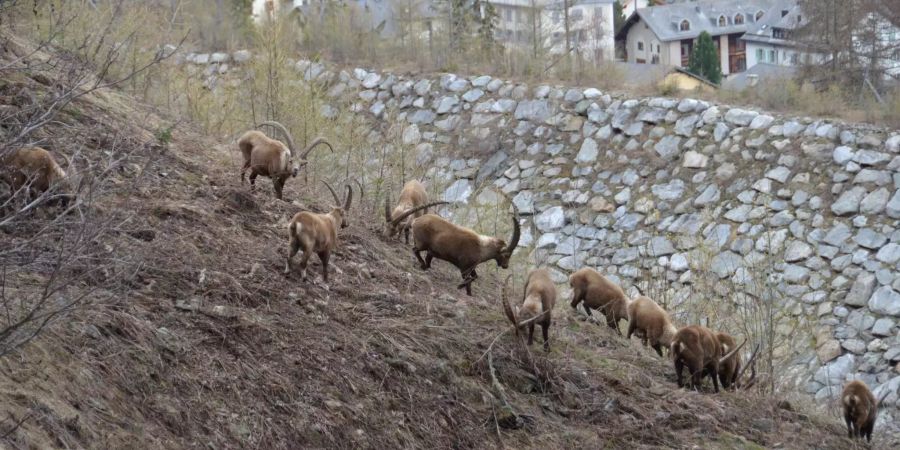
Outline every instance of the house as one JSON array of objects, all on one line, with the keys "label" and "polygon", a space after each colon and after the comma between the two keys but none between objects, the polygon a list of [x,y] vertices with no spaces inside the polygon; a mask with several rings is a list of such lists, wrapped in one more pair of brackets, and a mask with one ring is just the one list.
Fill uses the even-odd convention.
[{"label": "house", "polygon": [[804,17],[797,0],[780,0],[749,28],[742,38],[746,45],[747,67],[752,67],[758,64],[766,64],[786,66],[795,66],[821,59],[819,55],[801,50],[806,47],[794,41],[795,32],[809,21]]},{"label": "house", "polygon": [[403,21],[425,22],[422,27],[415,27],[425,29],[430,26],[430,21],[438,15],[434,0],[341,0],[337,2],[330,2],[326,0],[253,0],[251,7],[251,18],[255,23],[260,24],[274,19],[281,15],[295,11],[307,17],[315,17],[323,13],[324,8],[335,5],[352,7],[364,24],[368,22],[371,30],[378,30],[381,37],[391,37],[396,36]]},{"label": "house", "polygon": [[743,72],[748,66],[746,42],[740,38],[765,16],[778,0],[722,0],[718,1],[702,0],[701,1],[677,3],[639,9],[627,19],[621,30],[616,34],[616,39],[625,42],[625,57],[628,62],[668,65],[682,67],[688,67],[695,39],[705,30],[713,37],[713,42],[720,54],[721,67],[723,75]]},{"label": "house", "polygon": [[613,60],[615,47],[614,30],[613,0],[570,0],[566,2],[562,0],[489,0],[496,10],[499,16],[497,39],[506,46],[515,46],[530,49],[536,44],[553,55],[566,54],[566,9],[568,12],[569,46],[586,59],[595,62]]}]

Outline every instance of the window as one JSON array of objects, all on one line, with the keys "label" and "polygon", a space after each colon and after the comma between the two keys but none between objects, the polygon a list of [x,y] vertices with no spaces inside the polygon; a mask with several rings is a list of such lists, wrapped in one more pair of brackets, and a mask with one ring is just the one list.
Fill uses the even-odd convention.
[{"label": "window", "polygon": [[769,62],[777,64],[777,52],[774,50],[769,50]]},{"label": "window", "polygon": [[734,16],[734,23],[735,25],[739,25],[744,24],[744,15],[739,13]]},{"label": "window", "polygon": [[756,54],[757,62],[765,62],[765,51],[761,48],[756,49]]},{"label": "window", "polygon": [[512,9],[505,9],[504,12],[505,17],[505,21],[510,22],[512,21]]},{"label": "window", "polygon": [[760,10],[756,12],[755,16],[755,20],[758,21],[763,17],[764,13],[762,10]]},{"label": "window", "polygon": [[796,53],[791,53],[790,58],[790,64],[793,65],[798,65],[799,61],[799,55]]},{"label": "window", "polygon": [[520,10],[517,10],[516,17],[517,15],[517,22],[522,23],[526,22],[525,21],[525,15],[524,11]]},{"label": "window", "polygon": [[638,51],[643,51],[644,49],[644,43],[642,41],[638,41],[637,46]]},{"label": "window", "polygon": [[684,20],[680,23],[679,30],[682,31],[690,31],[690,23],[688,20]]},{"label": "window", "polygon": [[570,21],[574,23],[574,22],[578,22],[582,20],[583,16],[583,11],[579,8],[575,8],[570,11]]},{"label": "window", "polygon": [[[656,53],[660,53],[660,46],[661,45],[657,44],[656,49]],[[900,52],[900,49],[898,49],[898,52]],[[899,57],[898,59],[900,59]]]},{"label": "window", "polygon": [[556,11],[553,11],[552,18],[553,22],[557,24],[560,22],[560,13],[558,10],[554,10]]},{"label": "window", "polygon": [[651,64],[659,64],[660,62],[660,60],[659,55],[654,54],[651,58]]},{"label": "window", "polygon": [[723,15],[721,15],[718,19],[718,25],[719,27],[723,27],[727,26],[727,20],[725,16]]}]

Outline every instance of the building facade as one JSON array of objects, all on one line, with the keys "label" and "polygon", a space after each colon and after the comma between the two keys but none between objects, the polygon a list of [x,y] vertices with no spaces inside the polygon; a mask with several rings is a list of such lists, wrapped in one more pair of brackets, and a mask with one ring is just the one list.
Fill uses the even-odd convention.
[{"label": "building facade", "polygon": [[745,33],[759,23],[776,4],[778,0],[728,0],[712,1],[683,2],[639,9],[629,17],[616,38],[624,42],[626,61],[635,63],[662,64],[683,67],[688,67],[696,38],[704,31],[710,34],[719,53],[723,75],[742,72],[751,65],[747,52],[747,44],[742,38]]}]

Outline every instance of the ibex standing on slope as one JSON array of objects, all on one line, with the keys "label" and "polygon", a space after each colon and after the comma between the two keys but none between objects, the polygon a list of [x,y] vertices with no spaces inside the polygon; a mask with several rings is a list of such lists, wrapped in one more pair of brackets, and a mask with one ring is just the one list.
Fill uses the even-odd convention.
[{"label": "ibex standing on slope", "polygon": [[[501,268],[508,268],[510,259],[518,243],[520,236],[518,209],[513,203],[513,231],[509,245],[502,239],[478,234],[469,228],[456,225],[434,214],[427,214],[413,220],[411,227],[414,241],[413,253],[420,263],[423,270],[429,269],[434,258],[449,262],[460,270],[463,280],[458,289],[466,288],[467,295],[472,295],[471,284],[477,279],[476,266],[493,258]],[[395,219],[399,221],[421,210],[442,203],[438,202],[412,209]],[[423,251],[427,253],[424,260],[421,255]]]},{"label": "ibex standing on slope", "polygon": [[294,164],[292,158],[295,151],[294,141],[290,133],[282,124],[272,121],[260,123],[257,128],[267,125],[279,129],[283,134],[288,144],[270,138],[260,131],[250,130],[243,134],[238,141],[238,145],[243,156],[244,163],[241,172],[241,181],[243,185],[245,178],[245,173],[249,168],[251,189],[255,188],[255,180],[258,175],[270,177],[273,181],[276,198],[282,199],[283,187],[288,177],[296,177],[300,169],[308,163],[306,159],[312,149],[320,144],[324,144],[333,152],[331,145],[322,137],[315,138],[300,155],[298,164]]},{"label": "ibex standing on slope", "polygon": [[508,287],[510,276],[504,285],[502,298],[504,310],[508,318],[516,328],[516,333],[527,324],[528,327],[528,338],[527,345],[532,346],[535,324],[541,324],[545,352],[549,350],[549,337],[548,333],[552,318],[552,311],[555,305],[557,294],[556,287],[546,269],[533,269],[527,277],[521,306],[516,306],[514,310],[508,300]]},{"label": "ibex standing on slope", "polygon": [[[324,281],[328,283],[328,263],[331,251],[335,249],[338,243],[338,229],[349,226],[346,215],[352,203],[353,192],[350,185],[346,185],[347,193],[343,206],[334,206],[328,214],[319,214],[304,211],[296,214],[291,220],[288,227],[290,235],[290,249],[285,268],[285,274],[290,274],[292,259],[301,248],[303,253],[300,263],[302,278],[306,280],[307,265],[312,253],[316,253],[321,261]],[[340,200],[331,186],[325,183],[334,198],[336,205],[340,205]]]},{"label": "ibex standing on slope", "polygon": [[396,219],[406,212],[423,205],[427,202],[427,194],[423,185],[417,180],[411,180],[406,183],[401,191],[398,203],[392,211],[390,209],[390,192],[387,193],[385,200],[385,221],[384,236],[390,238],[403,231],[406,244],[409,244],[410,226],[412,220],[427,213],[427,209],[418,211],[411,216],[405,216],[402,221]]},{"label": "ibex standing on slope", "polygon": [[[26,195],[37,196],[54,188],[60,192],[53,197],[63,206],[67,206],[74,196],[71,192],[72,187],[66,173],[55,160],[50,152],[42,148],[36,147],[24,147],[11,152],[0,160],[0,178],[9,184],[13,193],[23,189],[27,190]],[[71,160],[67,164],[71,169]]]}]

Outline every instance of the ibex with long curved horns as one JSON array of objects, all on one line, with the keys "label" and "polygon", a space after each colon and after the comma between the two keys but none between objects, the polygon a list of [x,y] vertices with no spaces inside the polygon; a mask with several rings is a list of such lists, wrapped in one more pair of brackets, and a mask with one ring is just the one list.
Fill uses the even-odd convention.
[{"label": "ibex with long curved horns", "polygon": [[346,185],[347,193],[345,200],[342,206],[336,193],[327,182],[322,181],[333,195],[336,204],[329,213],[319,214],[305,211],[296,214],[289,223],[290,249],[285,268],[285,274],[290,274],[292,259],[301,248],[303,253],[300,263],[302,279],[306,281],[306,272],[308,261],[313,253],[317,254],[322,264],[323,278],[326,283],[328,282],[328,264],[331,252],[338,246],[338,229],[348,227],[347,214],[352,202],[353,192],[351,185]]},{"label": "ibex with long curved horns", "polygon": [[[489,260],[495,260],[499,266],[505,269],[509,267],[509,261],[518,243],[520,236],[520,228],[518,210],[514,203],[510,202],[513,208],[513,231],[509,246],[504,240],[489,236],[481,235],[466,227],[456,225],[434,214],[426,214],[413,220],[411,226],[414,243],[413,251],[423,270],[429,269],[434,258],[449,262],[460,270],[463,280],[458,289],[466,288],[467,295],[472,295],[471,285],[478,277],[475,270],[478,265]],[[419,211],[444,202],[436,202],[412,209],[394,219],[399,221]],[[424,260],[421,255],[423,251],[427,253]]]},{"label": "ibex with long curved horns", "polygon": [[289,131],[280,123],[273,121],[269,121],[258,124],[256,128],[264,126],[271,126],[281,131],[287,141],[287,146],[282,142],[268,137],[263,133],[257,130],[250,130],[243,134],[237,142],[243,156],[244,162],[241,172],[241,182],[244,183],[246,170],[250,170],[250,177],[251,190],[255,185],[255,178],[260,175],[273,179],[276,198],[282,199],[283,187],[288,177],[296,177],[302,167],[308,164],[307,157],[312,150],[320,144],[324,144],[333,152],[332,146],[322,137],[315,138],[299,156],[299,160],[296,164],[292,161],[293,155],[296,151],[293,139]]}]

